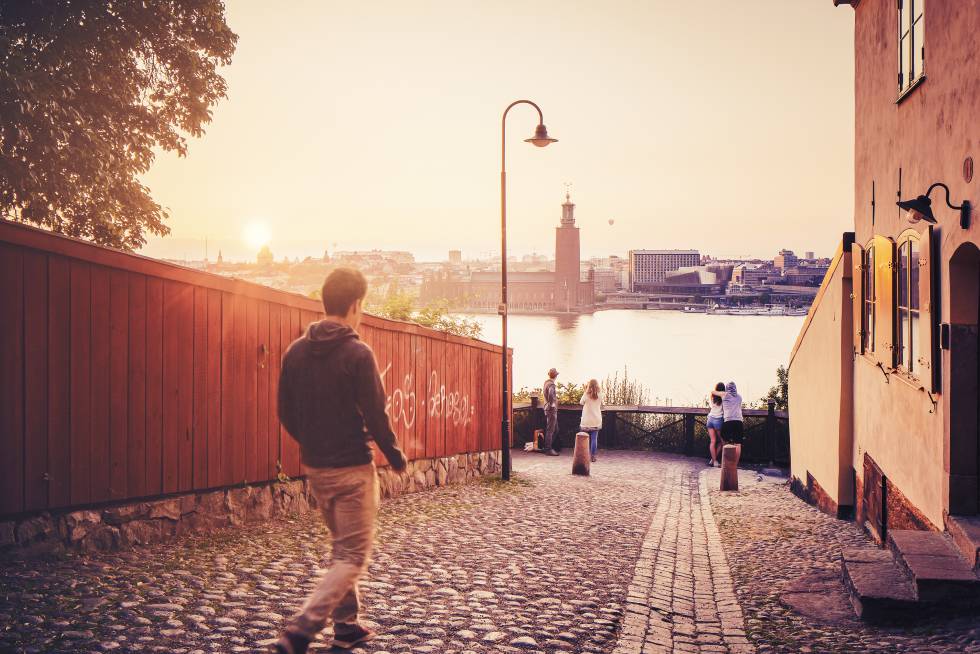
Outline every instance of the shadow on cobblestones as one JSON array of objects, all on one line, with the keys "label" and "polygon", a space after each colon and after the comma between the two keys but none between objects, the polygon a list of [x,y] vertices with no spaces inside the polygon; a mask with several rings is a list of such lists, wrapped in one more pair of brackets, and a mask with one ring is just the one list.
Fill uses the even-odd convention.
[{"label": "shadow on cobblestones", "polygon": [[[758,482],[754,474],[741,471],[739,493],[711,492],[711,501],[737,593],[746,618],[746,630],[759,652],[882,653],[900,652],[929,653],[980,652],[980,618],[930,618],[913,625],[871,626],[854,618],[840,576],[840,554],[843,547],[876,548],[855,523],[836,520],[793,496],[787,485],[767,477]],[[718,489],[718,471],[704,471],[711,489]]]},{"label": "shadow on cobblestones", "polygon": [[[380,636],[361,652],[612,652],[623,615],[627,589],[669,467],[692,469],[687,459],[639,453],[604,453],[589,479],[570,476],[570,455],[553,458],[516,454],[517,482],[509,485],[488,481],[399,497],[382,503],[377,550],[364,589],[366,618],[379,626]],[[188,536],[176,542],[136,551],[82,556],[77,554],[20,562],[4,561],[0,575],[0,652],[256,652],[272,636],[315,583],[320,565],[328,555],[321,518],[312,516],[247,526],[209,536]]]}]

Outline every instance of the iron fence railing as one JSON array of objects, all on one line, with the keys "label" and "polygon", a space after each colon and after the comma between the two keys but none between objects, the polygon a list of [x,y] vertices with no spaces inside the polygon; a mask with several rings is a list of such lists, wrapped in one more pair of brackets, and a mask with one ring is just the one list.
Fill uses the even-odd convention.
[{"label": "iron fence railing", "polygon": [[[709,437],[706,425],[708,407],[628,406],[605,406],[603,410],[603,425],[599,435],[599,449],[646,450],[669,452],[693,456],[708,456]],[[788,412],[776,411],[771,404],[767,409],[743,409],[745,436],[742,451],[742,461],[788,467],[790,458]],[[543,409],[526,404],[514,404],[514,440],[517,447],[533,440],[534,430],[546,428]],[[579,430],[581,406],[564,405],[559,407],[557,442],[562,448],[574,445],[574,436]]]}]

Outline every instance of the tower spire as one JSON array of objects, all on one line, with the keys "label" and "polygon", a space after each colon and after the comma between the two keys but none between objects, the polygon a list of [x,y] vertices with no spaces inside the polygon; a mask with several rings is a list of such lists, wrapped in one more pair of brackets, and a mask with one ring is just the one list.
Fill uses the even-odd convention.
[{"label": "tower spire", "polygon": [[566,191],[566,200],[562,205],[561,226],[574,226],[575,222],[574,213],[575,204],[570,201],[570,191],[571,183],[565,183]]}]

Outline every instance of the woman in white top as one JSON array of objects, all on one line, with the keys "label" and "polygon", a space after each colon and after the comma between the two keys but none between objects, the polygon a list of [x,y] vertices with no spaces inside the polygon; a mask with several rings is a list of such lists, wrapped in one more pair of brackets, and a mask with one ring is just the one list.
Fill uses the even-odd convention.
[{"label": "woman in white top", "polygon": [[722,399],[723,415],[722,438],[726,444],[734,444],[736,448],[736,467],[739,461],[744,432],[744,427],[742,409],[742,397],[738,394],[736,384],[731,380],[726,386]]},{"label": "woman in white top", "polygon": [[707,416],[707,429],[710,439],[709,449],[710,457],[708,465],[714,467],[718,467],[721,448],[724,444],[721,438],[721,434],[723,423],[723,399],[725,388],[724,382],[719,382],[716,386],[710,397],[709,412]]},{"label": "woman in white top", "polygon": [[591,379],[588,383],[586,389],[581,398],[580,403],[583,407],[580,426],[581,430],[588,433],[590,437],[590,447],[591,461],[596,462],[597,438],[602,425],[602,401],[600,395],[600,388],[597,380]]}]

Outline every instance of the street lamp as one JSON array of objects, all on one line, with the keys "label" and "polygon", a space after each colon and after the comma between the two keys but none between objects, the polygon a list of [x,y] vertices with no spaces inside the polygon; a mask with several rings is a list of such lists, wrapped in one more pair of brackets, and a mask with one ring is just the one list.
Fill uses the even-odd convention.
[{"label": "street lamp", "polygon": [[959,206],[953,205],[950,201],[950,188],[940,181],[931,185],[925,194],[909,200],[901,201],[896,203],[900,208],[907,211],[906,215],[909,222],[914,224],[922,220],[936,225],[937,221],[932,211],[930,195],[934,189],[941,188],[945,190],[946,203],[949,208],[960,212],[960,226],[964,229],[969,227],[971,207],[970,202],[966,200]]},{"label": "street lamp", "polygon": [[545,127],[541,110],[536,103],[528,100],[519,100],[510,104],[503,113],[501,124],[501,174],[500,178],[501,200],[501,303],[497,309],[502,321],[502,358],[501,365],[503,402],[502,407],[501,436],[501,478],[505,481],[509,480],[511,471],[510,448],[510,395],[508,384],[507,303],[507,260],[506,237],[506,167],[505,163],[506,143],[506,118],[511,109],[520,104],[532,105],[538,112],[539,120],[533,137],[524,140],[538,147],[545,147],[557,141],[549,136]]}]

